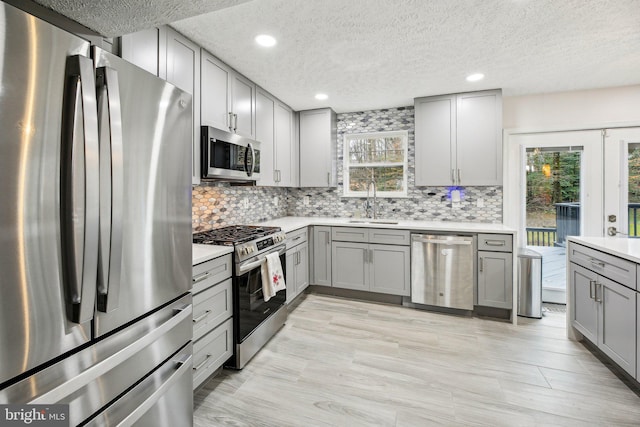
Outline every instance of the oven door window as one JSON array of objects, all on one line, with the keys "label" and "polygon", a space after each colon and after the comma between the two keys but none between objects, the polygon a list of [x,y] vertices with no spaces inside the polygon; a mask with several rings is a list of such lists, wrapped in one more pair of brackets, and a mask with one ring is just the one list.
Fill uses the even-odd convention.
[{"label": "oven door window", "polygon": [[[236,313],[238,321],[239,342],[243,342],[247,336],[266,319],[273,314],[285,303],[286,297],[286,290],[282,290],[278,292],[267,302],[264,301],[262,287],[261,268],[259,267],[237,277],[236,283],[238,299],[238,313]],[[283,272],[286,271],[285,258],[284,254],[280,256]]]}]

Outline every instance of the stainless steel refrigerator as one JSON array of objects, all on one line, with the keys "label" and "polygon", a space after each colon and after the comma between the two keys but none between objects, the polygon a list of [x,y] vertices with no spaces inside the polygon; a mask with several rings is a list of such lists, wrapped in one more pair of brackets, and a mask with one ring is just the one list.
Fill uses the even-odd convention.
[{"label": "stainless steel refrigerator", "polygon": [[188,94],[77,37],[6,4],[0,2],[0,403],[69,403],[71,424],[183,426],[192,424],[191,298],[191,184],[192,98]]}]

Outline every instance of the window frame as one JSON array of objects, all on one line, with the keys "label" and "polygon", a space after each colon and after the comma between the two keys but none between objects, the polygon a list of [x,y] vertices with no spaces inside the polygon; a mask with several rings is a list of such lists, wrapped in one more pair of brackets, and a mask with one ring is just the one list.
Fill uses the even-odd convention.
[{"label": "window frame", "polygon": [[[386,167],[397,167],[402,166],[403,170],[403,191],[376,191],[377,197],[396,198],[408,197],[408,130],[398,130],[396,131],[388,131],[357,133],[351,133],[343,135],[343,197],[356,197],[360,198],[368,196],[366,191],[350,191],[350,175],[349,168],[358,166],[365,167],[381,168]],[[402,150],[403,152],[403,162],[381,163],[377,165],[374,163],[351,163],[350,158],[349,144],[350,140],[355,139],[389,138],[392,137],[401,137],[403,144]]]}]

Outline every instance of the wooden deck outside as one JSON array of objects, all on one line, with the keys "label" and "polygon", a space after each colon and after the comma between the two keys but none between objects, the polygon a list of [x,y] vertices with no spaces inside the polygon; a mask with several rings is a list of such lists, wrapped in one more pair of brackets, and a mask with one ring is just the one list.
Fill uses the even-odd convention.
[{"label": "wooden deck outside", "polygon": [[543,288],[549,288],[562,289],[566,290],[566,249],[563,247],[553,247],[529,246],[527,247],[541,254],[543,258],[542,272],[543,276],[542,283]]}]

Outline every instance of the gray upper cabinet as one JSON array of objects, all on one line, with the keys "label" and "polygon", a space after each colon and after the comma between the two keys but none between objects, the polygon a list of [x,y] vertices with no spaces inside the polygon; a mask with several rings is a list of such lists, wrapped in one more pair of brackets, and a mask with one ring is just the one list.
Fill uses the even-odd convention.
[{"label": "gray upper cabinet", "polygon": [[192,141],[192,184],[200,184],[200,47],[171,28],[164,26],[121,36],[121,54],[124,59],[169,82],[193,96],[192,107],[193,118]]},{"label": "gray upper cabinet", "polygon": [[293,173],[294,149],[294,114],[292,110],[267,92],[260,88],[256,89],[256,140],[261,143],[261,178],[258,184],[262,186],[295,186],[297,182]]},{"label": "gray upper cabinet", "polygon": [[201,125],[206,126],[210,126],[230,132],[230,118],[229,114],[231,102],[230,97],[230,84],[231,80],[230,76],[231,70],[223,63],[202,49],[201,72]]},{"label": "gray upper cabinet", "polygon": [[193,184],[200,184],[200,179],[200,61],[200,50],[199,46],[169,27],[166,27],[166,80],[193,96],[192,160],[192,180]]},{"label": "gray upper cabinet", "polygon": [[202,71],[202,108],[201,125],[210,126],[250,138],[255,139],[255,112],[256,88],[255,84],[237,73],[217,58],[203,50],[201,67]]},{"label": "gray upper cabinet", "polygon": [[415,98],[415,139],[416,161],[416,186],[476,185],[502,185],[502,98],[500,90],[487,91],[420,98]]},{"label": "gray upper cabinet", "polygon": [[300,158],[299,163],[300,187],[333,187],[337,186],[336,169],[336,145],[337,141],[336,116],[335,112],[329,108],[303,111],[299,112]]},{"label": "gray upper cabinet", "polygon": [[293,135],[293,111],[288,107],[280,102],[276,102],[275,107],[275,160],[277,184],[283,186],[293,186],[297,184],[297,179],[295,179],[292,173],[293,153],[296,153],[293,149],[294,140]]},{"label": "gray upper cabinet", "polygon": [[[153,28],[122,36],[120,42],[122,58],[135,65],[161,78],[166,78],[166,44],[165,27]],[[165,64],[161,68],[160,64]],[[160,52],[163,52],[161,56]]]},{"label": "gray upper cabinet", "polygon": [[230,111],[233,116],[233,132],[239,135],[255,139],[255,103],[256,87],[254,83],[242,76],[234,72],[232,75],[231,96],[231,107]]},{"label": "gray upper cabinet", "polygon": [[277,185],[276,151],[275,142],[275,109],[276,101],[272,96],[259,87],[256,92],[256,140],[260,141],[261,145],[261,153],[260,159],[261,177],[258,184],[262,186],[273,186]]}]

